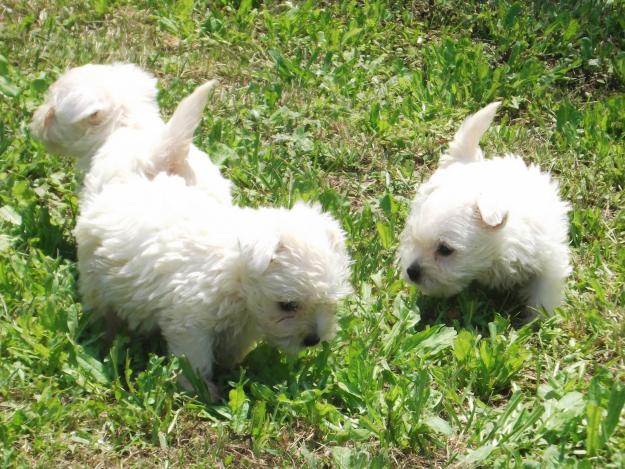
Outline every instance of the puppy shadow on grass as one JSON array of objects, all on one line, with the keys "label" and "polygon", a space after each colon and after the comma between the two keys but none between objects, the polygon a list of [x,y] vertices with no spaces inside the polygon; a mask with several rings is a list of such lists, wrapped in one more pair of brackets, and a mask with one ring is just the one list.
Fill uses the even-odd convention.
[{"label": "puppy shadow on grass", "polygon": [[[98,369],[100,374],[111,382],[119,378],[121,386],[129,392],[136,386],[135,382],[141,373],[149,370],[157,365],[153,362],[154,358],[164,357],[169,361],[166,343],[158,330],[148,335],[133,333],[120,321],[113,330],[109,319],[89,317],[82,319],[76,343],[80,344],[75,353],[83,355],[82,360],[89,362]],[[159,365],[163,370],[158,380],[162,379],[168,372],[161,366],[167,362],[163,362]]]},{"label": "puppy shadow on grass", "polygon": [[293,358],[288,356],[274,348],[266,344],[260,344],[250,352],[239,366],[229,370],[226,369],[218,370],[220,376],[225,377],[228,375],[232,376],[240,374],[240,370],[244,369],[246,375],[250,380],[264,384],[270,388],[280,383],[288,382],[289,378],[292,373],[292,362]]},{"label": "puppy shadow on grass", "polygon": [[177,361],[179,378],[183,378],[191,384],[192,389],[185,389],[181,383],[172,383],[172,389],[199,400],[209,407],[222,405],[227,402],[231,383],[241,380],[241,368],[227,369],[215,366],[215,383],[219,393],[219,399],[214,401],[206,383],[193,369],[186,357],[176,357],[168,353],[167,343],[161,333],[157,330],[149,334],[142,334],[131,331],[121,320],[112,327],[109,320],[99,319],[88,322],[79,337],[79,341],[85,353],[95,359],[104,363],[104,367],[112,377],[112,369],[117,368],[123,382],[122,386],[130,392],[130,383],[124,381],[128,378],[124,369],[129,364],[132,371],[130,379],[133,383],[142,372],[149,372],[150,362],[153,358],[164,359],[166,364],[171,360]]},{"label": "puppy shadow on grass", "polygon": [[53,259],[62,259],[74,262],[77,260],[76,249],[76,244],[69,232],[70,230],[67,224],[61,225],[53,221],[48,207],[44,206],[31,207],[31,210],[22,213],[22,227],[23,231],[22,238],[25,240],[34,240],[34,245],[39,249],[47,256]]},{"label": "puppy shadow on grass", "polygon": [[166,356],[168,352],[166,342],[158,330],[148,334],[140,334],[129,330],[126,324],[121,320],[114,318],[99,318],[95,319],[89,318],[83,328],[79,336],[79,343],[94,355],[101,359],[110,355],[113,348],[122,347],[123,356],[127,354],[131,357],[133,365],[133,371],[140,371],[144,370],[151,354]]},{"label": "puppy shadow on grass", "polygon": [[[289,355],[265,343],[260,343],[247,355],[241,364],[233,368],[222,368],[217,364],[215,371],[215,381],[220,392],[221,401],[227,401],[229,391],[234,383],[245,380],[247,389],[253,384],[275,392],[276,388],[280,388],[289,396],[294,396],[303,390],[310,389],[316,389],[325,382],[331,373],[327,363],[328,358],[331,353],[330,346],[326,343],[314,348],[310,353]],[[257,392],[264,392],[257,387]]]},{"label": "puppy shadow on grass", "polygon": [[488,334],[488,324],[497,319],[498,315],[517,329],[531,323],[534,318],[529,315],[526,307],[512,292],[489,289],[474,282],[459,294],[448,298],[439,298],[423,295],[417,295],[416,305],[421,315],[421,323],[422,327],[435,324],[443,324],[457,328],[473,329],[482,334]]},{"label": "puppy shadow on grass", "polygon": [[196,398],[209,406],[219,406],[228,402],[230,391],[235,383],[244,381],[247,393],[252,383],[273,390],[277,387],[282,387],[287,393],[295,395],[303,389],[316,388],[329,374],[326,364],[330,351],[328,344],[324,343],[309,354],[288,355],[267,344],[259,343],[245,358],[239,365],[229,368],[215,364],[214,380],[219,396],[216,401],[212,401],[205,382],[195,373],[186,358],[182,357],[175,358],[168,353],[166,341],[158,331],[148,335],[140,334],[129,330],[122,321],[111,327],[110,318],[88,321],[79,335],[79,341],[85,353],[100,361],[117,361],[116,365],[119,370],[123,370],[125,366],[124,361],[129,358],[132,369],[133,379],[140,373],[147,370],[152,356],[164,357],[168,360],[178,360],[180,373],[192,384],[193,390],[186,390],[178,384],[178,390]]}]

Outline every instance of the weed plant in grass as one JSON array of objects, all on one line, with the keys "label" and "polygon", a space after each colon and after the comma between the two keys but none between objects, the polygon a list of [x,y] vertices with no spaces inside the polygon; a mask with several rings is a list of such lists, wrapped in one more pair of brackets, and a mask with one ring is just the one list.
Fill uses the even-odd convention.
[{"label": "weed plant in grass", "polygon": [[[91,466],[102,465],[337,467],[621,467],[625,465],[624,364],[625,306],[625,6],[621,1],[525,2],[497,0],[481,3],[447,0],[396,2],[378,0],[337,2],[116,1],[56,2],[9,0],[0,5],[0,464],[9,467]],[[291,358],[263,345],[253,350],[239,369],[220,372],[224,401],[210,406],[200,385],[197,394],[182,393],[175,378],[189,369],[185,361],[166,356],[161,339],[120,335],[109,345],[102,340],[104,325],[92,323],[82,310],[76,288],[74,225],[77,212],[75,168],[73,162],[48,153],[29,135],[28,124],[46,89],[67,66],[117,60],[136,62],[157,74],[160,84],[159,102],[166,117],[181,98],[206,79],[220,77],[222,86],[195,139],[234,182],[237,204],[289,206],[299,199],[318,201],[340,219],[349,237],[355,294],[338,309],[340,329],[334,341]],[[514,152],[550,171],[560,180],[562,195],[573,204],[570,233],[574,267],[563,306],[539,327],[514,330],[510,318],[516,307],[512,298],[475,288],[447,300],[425,298],[399,280],[394,252],[415,185],[430,175],[445,144],[465,116],[497,98],[504,104],[484,143],[486,153]]]}]

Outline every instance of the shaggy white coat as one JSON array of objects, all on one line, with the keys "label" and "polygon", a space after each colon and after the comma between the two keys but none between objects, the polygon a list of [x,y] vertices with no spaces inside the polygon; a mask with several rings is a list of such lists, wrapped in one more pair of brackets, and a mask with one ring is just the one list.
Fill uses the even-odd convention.
[{"label": "shaggy white coat", "polygon": [[492,103],[467,119],[455,136],[446,154],[442,156],[438,169],[428,181],[418,187],[400,242],[399,254],[403,277],[414,282],[420,290],[429,295],[448,296],[459,292],[474,280],[489,287],[518,290],[521,298],[533,310],[542,307],[550,314],[561,303],[566,279],[570,273],[568,238],[568,212],[571,206],[560,198],[557,182],[535,165],[527,166],[520,157],[512,155],[485,160],[479,145],[479,140],[494,118],[499,103]]},{"label": "shaggy white coat", "polygon": [[151,181],[138,177],[134,181],[107,184],[82,211],[75,230],[78,247],[79,285],[85,307],[100,314],[116,314],[136,330],[147,331],[159,328],[165,338],[171,353],[185,356],[214,391],[211,382],[214,362],[229,367],[239,362],[257,340],[263,340],[290,352],[329,338],[334,334],[337,302],[351,291],[349,283],[350,261],[345,249],[343,232],[336,220],[315,206],[296,204],[291,210],[270,208],[254,209],[223,206],[197,188],[187,186],[182,179],[161,173]]},{"label": "shaggy white coat", "polygon": [[[106,182],[123,180],[136,174],[152,177],[162,170],[182,176],[189,185],[197,185],[221,203],[231,204],[231,184],[220,172],[207,155],[192,144],[193,131],[200,120],[209,92],[217,82],[213,80],[205,84],[180,103],[170,121],[166,125],[161,119],[156,99],[156,78],[134,64],[115,63],[110,65],[90,64],[70,69],[51,85],[44,103],[36,110],[31,127],[33,134],[51,151],[76,158],[81,173],[88,173],[81,191],[82,198],[87,199],[100,190]],[[168,160],[154,150],[159,145],[162,149],[168,145],[178,145],[178,152],[168,151]]]}]

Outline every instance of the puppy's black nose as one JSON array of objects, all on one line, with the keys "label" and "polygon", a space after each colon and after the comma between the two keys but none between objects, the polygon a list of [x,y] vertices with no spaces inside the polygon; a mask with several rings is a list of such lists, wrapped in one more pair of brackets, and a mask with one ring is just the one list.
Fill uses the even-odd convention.
[{"label": "puppy's black nose", "polygon": [[421,268],[419,264],[415,261],[407,268],[407,274],[410,280],[415,283],[419,283],[418,282],[421,276]]},{"label": "puppy's black nose", "polygon": [[317,345],[320,341],[320,337],[316,334],[310,334],[305,337],[303,341],[303,345],[307,347],[309,347]]}]

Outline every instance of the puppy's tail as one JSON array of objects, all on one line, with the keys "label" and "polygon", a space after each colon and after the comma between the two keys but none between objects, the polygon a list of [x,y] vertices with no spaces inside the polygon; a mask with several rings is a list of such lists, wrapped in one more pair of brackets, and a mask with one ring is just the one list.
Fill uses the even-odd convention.
[{"label": "puppy's tail", "polygon": [[467,118],[455,135],[453,140],[450,144],[446,155],[442,157],[439,166],[443,166],[454,162],[468,162],[479,161],[483,159],[483,154],[479,144],[480,139],[492,122],[499,106],[502,102],[493,102],[486,106]]},{"label": "puppy's tail", "polygon": [[189,152],[195,130],[199,124],[211,90],[216,86],[218,80],[211,80],[198,87],[188,96],[180,102],[164,129],[161,140],[157,147],[156,154],[154,159],[156,172],[165,170],[170,174],[179,174]]}]

